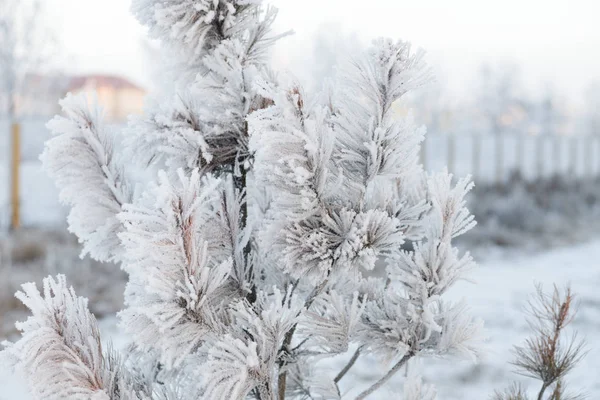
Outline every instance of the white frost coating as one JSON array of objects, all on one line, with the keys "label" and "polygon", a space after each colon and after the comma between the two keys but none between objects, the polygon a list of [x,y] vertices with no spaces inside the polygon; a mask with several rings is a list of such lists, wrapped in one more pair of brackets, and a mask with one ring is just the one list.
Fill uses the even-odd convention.
[{"label": "white frost coating", "polygon": [[424,384],[422,378],[418,376],[410,375],[407,380],[404,386],[404,395],[403,400],[435,400],[437,397],[437,393],[434,387],[431,385]]},{"label": "white frost coating", "polygon": [[116,217],[124,203],[131,201],[132,193],[124,177],[122,167],[113,147],[113,138],[102,122],[102,110],[95,104],[89,105],[85,94],[74,96],[69,94],[61,103],[65,117],[58,116],[48,123],[48,127],[56,136],[47,142],[44,152],[40,157],[49,176],[54,179],[60,191],[60,200],[72,207],[68,219],[70,231],[77,235],[84,246],[82,255],[88,254],[100,261],[119,261],[122,251],[117,234],[122,228]]},{"label": "white frost coating", "polygon": [[202,58],[207,47],[243,30],[246,26],[244,22],[248,14],[257,12],[262,0],[134,0],[132,4],[132,11],[141,23],[149,28],[150,37],[163,40],[170,44],[178,47],[192,58]]},{"label": "white frost coating", "polygon": [[[235,399],[245,399],[250,390],[255,388],[260,393],[262,398],[270,399],[273,375],[281,356],[279,350],[285,338],[286,333],[296,324],[304,306],[301,300],[289,292],[285,294],[275,288],[271,294],[261,293],[258,298],[255,306],[251,307],[246,303],[238,303],[233,307],[232,316],[236,322],[234,329],[234,335],[227,334],[213,345],[207,347],[208,356],[205,370],[206,398],[222,400]],[[241,339],[244,335],[248,336],[245,340]]]},{"label": "white frost coating", "polygon": [[164,161],[167,167],[173,170],[180,168],[190,169],[210,164],[213,158],[203,133],[204,128],[197,114],[198,107],[193,98],[178,96],[175,100],[167,104],[159,104],[148,109],[149,116],[136,116],[131,118],[128,138],[133,155],[141,164],[147,165],[157,162]]},{"label": "white frost coating", "polygon": [[[278,77],[267,68],[267,50],[280,37],[269,34],[276,12],[257,1],[193,0],[136,0],[133,8],[154,37],[185,55],[187,62],[174,86],[176,95],[156,100],[154,109],[129,124],[125,153],[146,165],[155,163],[165,168],[141,195],[132,200],[96,111],[89,112],[81,99],[67,98],[63,104],[68,118],[57,118],[50,126],[61,135],[49,142],[43,161],[62,189],[62,198],[73,205],[71,228],[96,258],[120,261],[129,277],[120,324],[133,339],[138,359],[130,359],[114,376],[135,376],[136,392],[162,399],[342,399],[341,382],[359,357],[373,354],[393,363],[390,371],[358,397],[363,399],[381,387],[413,357],[457,355],[476,356],[481,323],[472,319],[465,304],[445,304],[445,293],[475,265],[468,253],[462,255],[453,245],[453,239],[474,227],[473,218],[465,207],[464,197],[473,186],[467,178],[454,183],[448,172],[427,175],[417,161],[424,132],[411,118],[394,115],[393,103],[431,77],[421,52],[413,53],[408,43],[377,39],[369,49],[341,67],[334,91],[312,95],[291,79]],[[317,361],[334,356],[347,357],[348,367],[334,373],[323,371]],[[407,386],[407,399],[432,400],[432,391],[425,386]],[[85,330],[86,321],[70,320]],[[57,379],[71,379],[57,370]],[[29,378],[35,380],[37,371],[28,371]],[[111,391],[108,398],[125,398]]]},{"label": "white frost coating", "polygon": [[[128,127],[129,146],[134,158],[144,164],[164,161],[171,172],[181,168],[188,170],[199,168],[203,173],[225,168],[234,168],[238,173],[248,157],[248,131],[245,119],[251,111],[264,107],[265,99],[257,94],[253,84],[257,76],[269,76],[265,66],[269,48],[284,35],[271,35],[271,27],[277,14],[277,9],[269,8],[260,13],[258,7],[259,2],[239,2],[231,2],[245,11],[236,14],[239,24],[224,33],[219,39],[208,44],[192,74],[183,74],[178,83],[184,89],[169,99],[156,100],[157,105],[151,106],[145,116],[132,119]],[[174,1],[152,7],[177,7],[169,4],[178,2]],[[225,2],[210,2],[220,9]]]},{"label": "white frost coating", "polygon": [[333,354],[338,353],[342,354],[347,351],[349,345],[355,337],[366,302],[360,301],[358,292],[354,293],[353,297],[349,298],[341,295],[334,290],[329,293],[325,294],[318,299],[312,309],[306,312],[304,317],[306,318],[301,327],[301,331],[308,337],[311,345],[321,348]]},{"label": "white frost coating", "polygon": [[[136,395],[132,384],[125,375],[121,374],[120,365],[111,363],[103,351],[95,317],[87,310],[87,299],[76,296],[72,288],[67,287],[65,277],[60,275],[55,279],[46,277],[43,284],[43,293],[40,293],[33,283],[23,284],[23,292],[18,292],[17,296],[33,314],[26,321],[17,323],[17,328],[22,332],[23,338],[13,345],[9,345],[6,351],[15,359],[17,368],[23,371],[29,379],[29,387],[35,399],[53,400],[68,399],[78,400],[143,399],[143,395]],[[120,393],[120,397],[115,397],[114,393]]]},{"label": "white frost coating", "polygon": [[[221,296],[237,296],[226,284],[232,269],[232,259],[218,256],[219,249],[210,247],[211,240],[217,247],[223,245],[223,238],[229,236],[229,232],[220,233],[214,228],[221,199],[219,191],[220,181],[210,177],[201,180],[196,170],[188,178],[180,171],[179,182],[171,184],[165,175],[161,174],[161,181],[135,204],[126,206],[120,217],[126,229],[121,235],[126,252],[125,270],[132,276],[129,286],[135,288],[135,295],[127,295],[127,308],[120,314],[125,330],[132,334],[140,347],[160,350],[162,361],[169,367],[180,364],[186,356],[201,345],[206,336],[223,333],[226,316]],[[210,259],[209,249],[213,250]]]}]

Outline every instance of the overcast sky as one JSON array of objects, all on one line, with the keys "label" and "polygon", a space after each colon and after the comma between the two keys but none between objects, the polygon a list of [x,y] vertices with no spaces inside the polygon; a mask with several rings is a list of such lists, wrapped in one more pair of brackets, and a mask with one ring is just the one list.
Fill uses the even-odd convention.
[{"label": "overcast sky", "polygon": [[[293,28],[297,34],[280,45],[275,57],[280,65],[286,65],[311,52],[315,31],[327,23],[348,36],[355,32],[364,42],[380,35],[405,39],[426,50],[431,61],[441,73],[440,79],[457,92],[469,85],[478,66],[483,62],[498,63],[515,62],[521,66],[524,81],[532,88],[549,85],[576,98],[590,81],[600,79],[600,0],[382,0],[272,0],[280,9],[279,27],[283,30]],[[48,0],[53,6],[51,19],[57,24],[66,53],[71,55],[68,64],[71,69],[81,71],[113,72],[125,75],[141,83],[147,83],[149,78],[141,45],[144,31],[129,14],[129,0]]]}]

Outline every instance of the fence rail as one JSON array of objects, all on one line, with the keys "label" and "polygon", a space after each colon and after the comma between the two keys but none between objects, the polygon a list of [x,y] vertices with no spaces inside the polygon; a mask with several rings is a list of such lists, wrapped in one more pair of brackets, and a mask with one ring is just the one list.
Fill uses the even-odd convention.
[{"label": "fence rail", "polygon": [[[457,176],[472,174],[476,182],[492,184],[506,182],[513,172],[519,172],[525,179],[532,181],[558,174],[568,174],[579,178],[600,176],[600,136],[539,136],[513,135],[492,136],[486,135],[446,134],[448,135],[428,135],[422,147],[421,159],[426,169],[430,171],[440,170],[446,167]],[[46,120],[22,121],[21,138],[21,159],[20,192],[21,216],[23,225],[51,225],[64,222],[66,209],[58,204],[58,194],[53,183],[42,170],[38,157],[43,148],[43,143],[51,136],[44,125]],[[0,184],[4,185],[0,192],[0,227],[6,227],[10,221],[10,162],[11,158],[10,125],[5,121],[0,121]]]},{"label": "fence rail", "polygon": [[595,177],[600,174],[600,136],[551,136],[503,135],[494,136],[486,135],[450,135],[428,135],[422,147],[421,160],[426,170],[434,171],[447,167],[449,171],[459,176],[469,174],[478,182],[495,183],[499,184],[507,181],[512,173],[517,172],[527,180],[532,181],[557,175],[570,175],[580,178]]}]

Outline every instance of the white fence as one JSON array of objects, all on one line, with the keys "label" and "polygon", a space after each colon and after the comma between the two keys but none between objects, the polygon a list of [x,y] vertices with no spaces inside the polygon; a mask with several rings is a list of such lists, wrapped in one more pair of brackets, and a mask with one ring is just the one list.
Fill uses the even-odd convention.
[{"label": "white fence", "polygon": [[[505,182],[512,172],[519,171],[524,178],[532,181],[558,174],[568,174],[578,177],[594,177],[600,174],[600,136],[541,136],[507,135],[498,137],[482,135],[428,135],[422,149],[422,161],[426,169],[431,171],[440,170],[446,167],[458,176],[472,174],[476,182],[497,183]],[[66,209],[59,205],[57,192],[53,183],[42,170],[38,157],[43,149],[43,143],[51,136],[45,126],[46,120],[27,120],[22,123],[21,176],[21,217],[23,225],[53,225],[65,223]],[[6,227],[8,223],[9,207],[9,189],[10,131],[8,122],[0,120],[0,226]]]},{"label": "white fence", "polygon": [[570,175],[580,178],[597,176],[600,171],[600,136],[543,136],[509,135],[492,136],[482,135],[429,135],[423,145],[421,159],[426,170],[439,170],[445,167],[457,176],[472,175],[476,182],[497,183],[505,183],[513,172],[518,172],[526,179],[532,181],[557,175]]}]

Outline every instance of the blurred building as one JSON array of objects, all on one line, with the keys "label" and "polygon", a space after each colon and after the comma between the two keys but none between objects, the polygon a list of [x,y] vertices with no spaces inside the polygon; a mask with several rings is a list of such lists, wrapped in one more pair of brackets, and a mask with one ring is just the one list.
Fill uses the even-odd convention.
[{"label": "blurred building", "polygon": [[[142,114],[146,90],[124,78],[110,75],[82,75],[78,76],[58,75],[30,75],[25,80],[23,89],[18,94],[16,100],[16,115],[21,118],[36,118],[45,119],[61,112],[58,101],[69,93],[86,93],[91,98],[95,92],[97,96],[99,105],[104,109],[105,117],[107,122],[116,123],[124,122],[130,114]],[[3,104],[7,101],[0,94],[0,103]]]},{"label": "blurred building", "polygon": [[[69,79],[63,75],[58,74],[54,75],[47,75],[31,74],[26,76],[23,82],[17,90],[13,98],[14,104],[14,112],[13,116],[20,118],[45,118],[60,111],[58,103]],[[1,118],[4,119],[9,113],[11,98],[9,93],[4,92],[0,92],[0,110]]]},{"label": "blurred building", "polygon": [[146,91],[142,88],[122,77],[107,75],[85,75],[71,78],[66,92],[77,93],[85,92],[91,97],[95,93],[97,96],[99,104],[103,107],[107,121],[112,122],[121,122],[126,120],[129,115],[139,115],[143,113],[143,108]]}]

